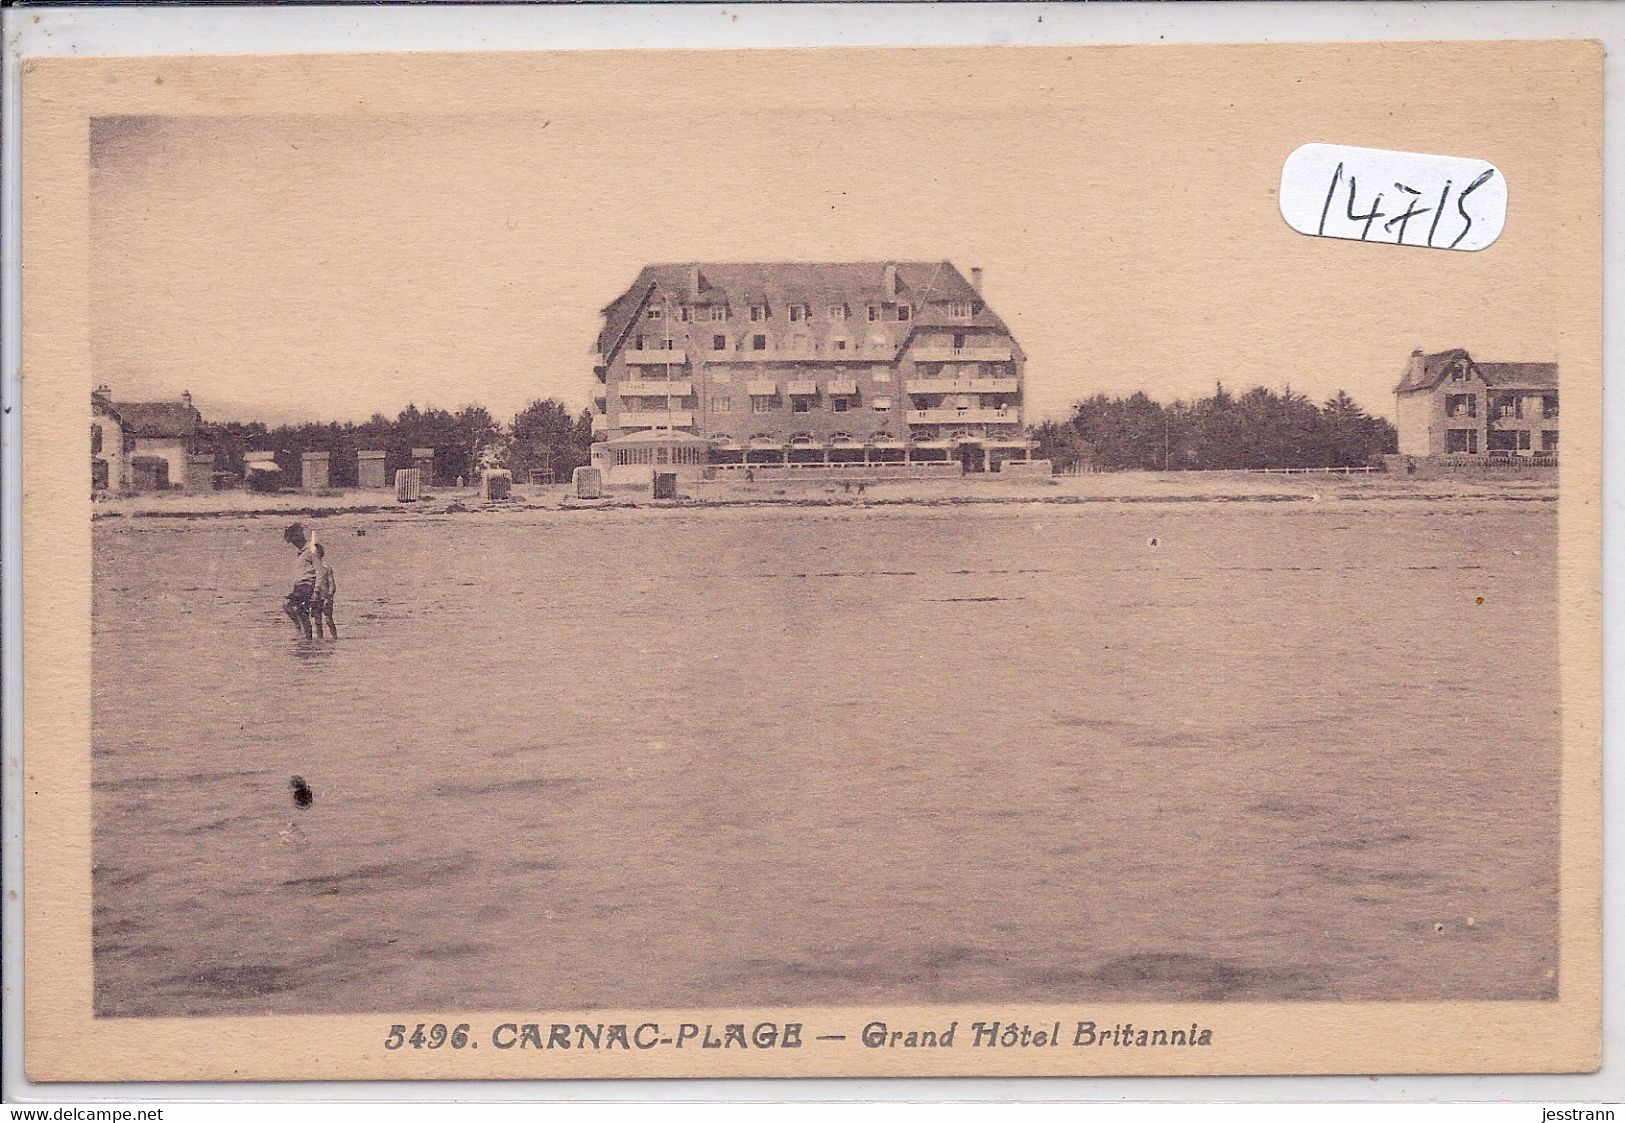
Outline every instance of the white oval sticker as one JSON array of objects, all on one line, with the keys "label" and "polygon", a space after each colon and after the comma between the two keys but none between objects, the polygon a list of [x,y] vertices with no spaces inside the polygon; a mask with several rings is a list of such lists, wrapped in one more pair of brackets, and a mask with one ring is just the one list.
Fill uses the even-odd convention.
[{"label": "white oval sticker", "polygon": [[1293,151],[1283,166],[1279,198],[1282,215],[1293,229],[1306,235],[1429,248],[1474,251],[1488,247],[1499,237],[1505,223],[1508,186],[1497,168],[1483,160],[1310,142]]}]

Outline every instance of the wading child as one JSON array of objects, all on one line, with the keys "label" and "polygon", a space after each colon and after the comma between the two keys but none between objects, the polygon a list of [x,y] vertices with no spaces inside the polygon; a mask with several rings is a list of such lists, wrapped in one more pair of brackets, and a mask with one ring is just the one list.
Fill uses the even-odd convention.
[{"label": "wading child", "polygon": [[321,543],[316,543],[314,549],[318,564],[317,582],[311,604],[311,615],[317,637],[322,637],[324,617],[328,633],[333,639],[338,637],[333,615],[336,586],[333,570],[325,561],[325,552]]},{"label": "wading child", "polygon": [[301,523],[294,523],[285,530],[284,539],[297,550],[293,587],[285,602],[284,610],[300,634],[312,639],[311,602],[316,589],[319,567],[318,558]]}]

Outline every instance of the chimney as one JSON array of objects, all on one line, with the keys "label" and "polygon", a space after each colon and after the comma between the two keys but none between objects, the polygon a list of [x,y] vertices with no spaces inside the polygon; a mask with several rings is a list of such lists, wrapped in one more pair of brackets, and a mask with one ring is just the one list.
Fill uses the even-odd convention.
[{"label": "chimney", "polygon": [[983,288],[983,269],[980,267],[971,267],[971,285],[978,295],[981,295]]},{"label": "chimney", "polygon": [[180,395],[180,399],[184,407],[190,410],[194,409],[192,396],[190,395],[189,391],[183,390]]},{"label": "chimney", "polygon": [[692,298],[698,298],[701,294],[701,277],[699,265],[696,263],[690,266],[690,290]]},{"label": "chimney", "polygon": [[92,396],[93,400],[106,404],[111,404],[111,394],[110,387],[104,383],[95,388],[92,392]]}]

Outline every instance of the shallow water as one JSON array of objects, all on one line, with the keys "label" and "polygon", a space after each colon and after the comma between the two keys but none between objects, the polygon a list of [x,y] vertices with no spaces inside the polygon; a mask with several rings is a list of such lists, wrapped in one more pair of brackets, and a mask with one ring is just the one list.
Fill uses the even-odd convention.
[{"label": "shallow water", "polygon": [[[352,515],[316,521],[337,576],[339,641],[298,641],[279,608],[292,558],[278,519],[100,519],[94,529],[94,918],[97,1011],[109,1015],[1000,1001],[1539,998],[1555,995],[1558,732],[1554,503],[1308,504],[604,512],[411,518]],[[288,784],[296,773],[315,791],[310,808],[296,808]]]}]

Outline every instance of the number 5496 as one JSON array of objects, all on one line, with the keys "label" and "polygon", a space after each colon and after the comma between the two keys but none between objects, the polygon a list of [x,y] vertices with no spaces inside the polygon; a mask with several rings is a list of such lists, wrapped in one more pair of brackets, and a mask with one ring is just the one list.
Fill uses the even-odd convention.
[{"label": "number 5496", "polygon": [[462,1049],[468,1045],[469,1024],[462,1023],[450,1029],[443,1023],[425,1024],[419,1022],[408,1036],[407,1026],[399,1024],[391,1026],[384,1045],[387,1050],[397,1050],[407,1045],[416,1048],[438,1049],[448,1045],[454,1049]]}]

